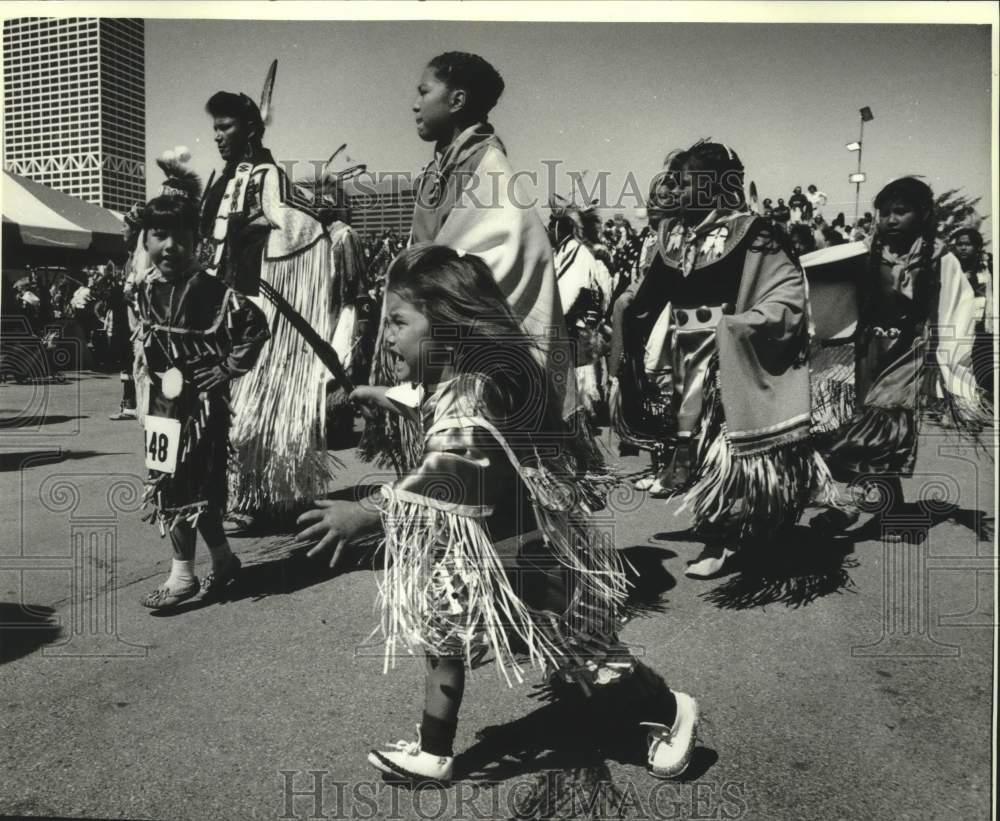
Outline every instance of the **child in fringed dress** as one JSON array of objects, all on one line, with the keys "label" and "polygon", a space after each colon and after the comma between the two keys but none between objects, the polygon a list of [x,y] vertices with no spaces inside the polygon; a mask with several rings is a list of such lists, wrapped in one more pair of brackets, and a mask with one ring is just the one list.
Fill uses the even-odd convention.
[{"label": "child in fringed dress", "polygon": [[[877,492],[880,499],[866,499],[878,509],[876,523],[904,503],[901,478],[912,475],[916,459],[921,411],[927,410],[945,415],[959,432],[968,434],[978,441],[980,431],[993,419],[979,392],[971,366],[975,295],[958,262],[936,235],[933,191],[917,178],[903,177],[884,187],[874,199],[878,220],[863,280],[859,284],[859,321],[855,369],[856,411],[851,421],[840,430],[826,457],[835,479],[854,484],[866,498]],[[825,511],[810,523],[823,530],[843,529],[859,517],[856,509]],[[881,536],[895,542],[902,537],[888,530]]]},{"label": "child in fringed dress", "polygon": [[649,763],[654,775],[671,778],[684,770],[693,751],[698,708],[691,696],[673,692],[619,643],[616,630],[627,586],[620,559],[609,541],[588,524],[588,513],[603,503],[611,479],[583,473],[565,443],[576,434],[565,425],[554,386],[487,266],[480,258],[441,246],[413,246],[396,258],[388,274],[385,343],[395,365],[396,388],[369,386],[354,390],[353,400],[395,411],[413,420],[424,444],[420,464],[367,503],[328,501],[300,517],[300,540],[320,539],[309,555],[334,545],[333,564],[346,547],[384,529],[385,571],[380,593],[387,668],[402,647],[425,653],[428,663],[424,711],[415,742],[400,742],[388,750],[370,752],[369,762],[394,776],[448,781],[452,775],[453,746],[467,669],[493,658],[507,682],[523,679],[522,659],[552,674],[554,688],[577,684],[589,694],[620,695],[620,709],[603,711],[621,721],[620,735],[627,738],[648,723]]},{"label": "child in fringed dress", "polygon": [[[270,334],[261,310],[214,277],[199,269],[194,255],[198,216],[195,202],[185,196],[156,197],[143,209],[143,245],[152,267],[134,293],[138,331],[150,380],[146,415],[146,461],[150,469],[145,501],[152,509],[146,518],[158,522],[162,534],[169,532],[174,555],[170,577],[141,601],[144,606],[156,610],[172,607],[204,590],[204,598],[218,595],[239,570],[240,560],[232,553],[221,524],[226,504],[230,421],[230,381],[251,370]],[[198,530],[210,549],[213,567],[202,585],[192,571]]]}]

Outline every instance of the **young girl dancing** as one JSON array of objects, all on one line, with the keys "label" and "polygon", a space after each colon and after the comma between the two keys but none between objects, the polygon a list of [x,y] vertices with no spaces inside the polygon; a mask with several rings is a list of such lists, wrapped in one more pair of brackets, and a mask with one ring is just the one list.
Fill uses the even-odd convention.
[{"label": "young girl dancing", "polygon": [[523,679],[523,659],[556,676],[555,682],[579,684],[589,695],[619,693],[622,736],[648,726],[650,770],[662,778],[683,772],[692,754],[698,720],[697,705],[689,695],[672,692],[620,644],[615,633],[627,585],[616,551],[588,522],[588,512],[601,503],[606,486],[598,476],[584,475],[566,444],[573,434],[561,419],[562,407],[551,380],[488,267],[481,259],[443,246],[413,246],[396,258],[388,272],[385,343],[395,363],[396,387],[358,387],[353,400],[386,408],[410,417],[419,430],[424,452],[420,464],[367,503],[328,501],[300,517],[300,540],[319,539],[310,556],[333,545],[333,565],[344,549],[383,528],[386,570],[380,592],[387,668],[402,644],[427,656],[424,710],[416,742],[400,742],[390,750],[370,752],[369,761],[380,770],[397,776],[448,781],[452,775],[453,746],[467,669],[493,658],[506,681]]},{"label": "young girl dancing", "polygon": [[[900,478],[912,475],[917,453],[919,411],[929,405],[945,408],[960,431],[974,432],[991,417],[979,398],[971,368],[971,344],[974,328],[974,295],[959,262],[936,236],[933,191],[920,180],[904,176],[883,188],[873,201],[878,216],[864,279],[859,284],[859,320],[855,375],[857,412],[831,447],[827,461],[835,478],[847,482],[858,480],[864,493],[873,485],[881,485],[883,516],[904,501]],[[842,528],[858,517],[832,512],[818,516],[816,525],[828,530]]]}]

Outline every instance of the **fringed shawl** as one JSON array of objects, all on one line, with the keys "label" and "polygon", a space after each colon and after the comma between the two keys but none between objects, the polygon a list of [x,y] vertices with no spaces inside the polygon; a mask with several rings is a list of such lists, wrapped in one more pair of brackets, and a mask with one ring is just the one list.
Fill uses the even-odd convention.
[{"label": "fringed shawl", "polygon": [[[156,269],[145,272],[133,295],[138,322],[134,337],[144,354],[144,364],[152,370],[145,392],[144,409],[157,416],[167,415],[181,422],[176,469],[173,474],[151,471],[144,498],[144,505],[152,508],[144,518],[158,523],[162,533],[184,520],[193,526],[206,507],[224,502],[226,486],[226,460],[230,422],[229,382],[204,392],[195,386],[193,374],[196,369],[217,363],[231,380],[242,377],[253,368],[270,335],[263,314],[247,299],[202,270],[192,274],[182,283],[177,283],[169,296],[170,316],[165,305],[157,305],[154,287],[164,279]],[[164,397],[159,380],[169,367],[180,369],[185,380],[180,394],[172,400]]]},{"label": "fringed shawl", "polygon": [[[706,276],[699,271],[734,253],[744,253],[740,283],[734,314],[723,316],[716,330],[721,401],[726,421],[727,437],[735,456],[750,456],[805,439],[809,435],[810,413],[809,375],[806,360],[808,333],[805,278],[771,235],[768,224],[754,215],[717,211],[682,238],[676,222],[660,224],[659,254],[666,265],[689,270],[688,276]],[[648,276],[622,319],[653,330],[657,317],[670,308],[670,294]],[[649,437],[632,428],[624,407],[616,407],[614,417],[618,431],[630,440],[649,447]],[[635,341],[630,344],[636,368],[643,366],[638,355],[650,353]],[[659,344],[651,332],[644,342],[646,346]],[[639,378],[652,379],[652,374],[642,373]],[[626,327],[626,336],[635,333]]]},{"label": "fringed shawl", "polygon": [[808,341],[807,294],[804,275],[770,235],[769,230],[760,225],[756,236],[748,248],[734,314],[722,317],[717,329],[721,401],[724,410],[728,440],[735,456],[750,456],[807,439],[810,431],[810,384],[806,357]]}]

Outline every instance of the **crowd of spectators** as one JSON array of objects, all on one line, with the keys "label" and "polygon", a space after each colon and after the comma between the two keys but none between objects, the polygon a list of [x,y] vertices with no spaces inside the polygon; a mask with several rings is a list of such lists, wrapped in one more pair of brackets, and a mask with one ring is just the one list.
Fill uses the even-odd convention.
[{"label": "crowd of spectators", "polygon": [[122,322],[123,312],[117,309],[123,306],[122,286],[124,281],[124,272],[112,263],[106,265],[79,269],[29,268],[13,282],[12,305],[4,305],[4,313],[21,315],[26,318],[33,333],[41,339],[44,346],[51,348],[58,336],[65,333],[66,320],[75,323],[89,351],[94,367],[101,369],[112,369],[118,365],[110,341],[115,331],[115,321]]}]

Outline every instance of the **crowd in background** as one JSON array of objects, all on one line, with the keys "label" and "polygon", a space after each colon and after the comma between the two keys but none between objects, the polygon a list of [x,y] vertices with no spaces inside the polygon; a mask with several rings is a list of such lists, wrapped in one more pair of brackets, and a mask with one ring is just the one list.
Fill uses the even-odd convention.
[{"label": "crowd in background", "polygon": [[[120,337],[128,328],[122,289],[125,275],[122,268],[110,262],[106,265],[70,270],[28,268],[26,274],[13,282],[13,291],[6,294],[14,303],[3,311],[25,315],[45,348],[51,349],[58,331],[45,327],[55,320],[73,320],[78,323],[95,369],[112,370],[120,368]],[[800,257],[818,249],[866,239],[873,230],[873,214],[867,210],[851,225],[841,210],[829,221],[823,211],[829,198],[812,183],[804,191],[797,185],[787,200],[764,198],[757,207],[760,215],[788,234],[792,246]],[[610,293],[602,295],[604,310],[590,321],[607,343],[611,339],[611,319],[617,299],[643,275],[655,252],[656,233],[649,224],[637,231],[627,219],[619,215],[605,221],[591,251],[608,273]],[[984,347],[990,338],[984,326],[987,316],[987,292],[994,261],[979,230],[961,225],[963,215],[967,217],[968,204],[960,200],[958,208],[943,208],[940,231],[961,263],[977,296],[977,314]],[[368,234],[362,245],[367,273],[368,313],[377,313],[389,264],[406,245],[394,228]],[[597,415],[602,422],[607,418],[602,411]],[[956,229],[950,224],[957,222],[962,226]]]}]

